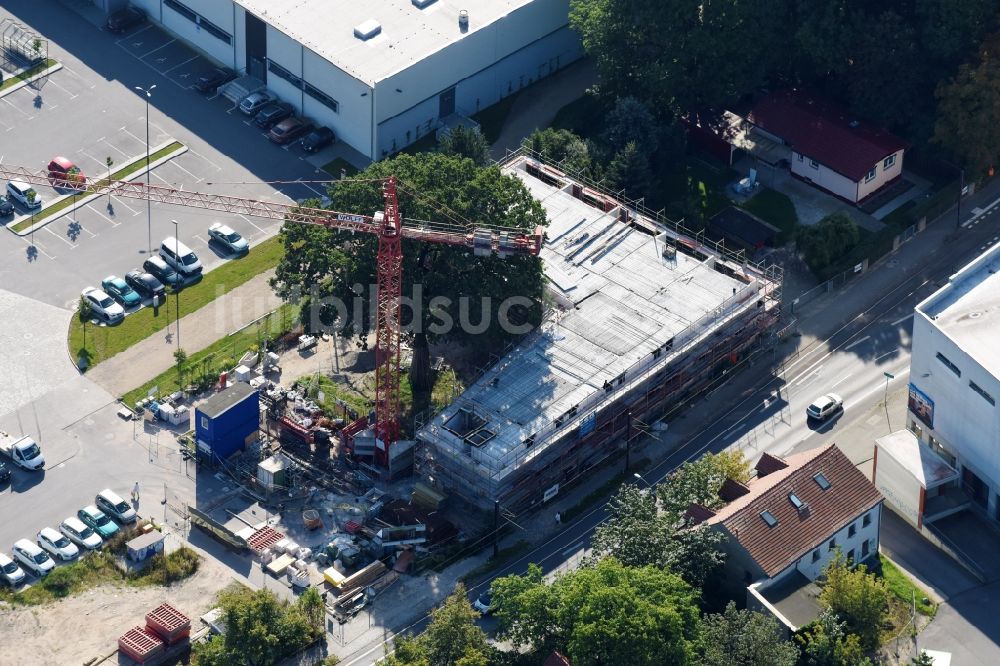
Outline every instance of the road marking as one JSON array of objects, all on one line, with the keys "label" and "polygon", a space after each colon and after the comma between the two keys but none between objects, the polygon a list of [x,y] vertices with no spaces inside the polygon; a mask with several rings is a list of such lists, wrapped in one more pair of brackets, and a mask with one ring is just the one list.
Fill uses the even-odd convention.
[{"label": "road marking", "polygon": [[141,211],[135,209],[129,206],[120,199],[116,200],[116,205],[119,204],[125,208],[133,213],[133,216],[140,214]]},{"label": "road marking", "polygon": [[189,148],[189,152],[199,157],[207,162],[221,172],[222,168],[210,160],[205,156]]},{"label": "road marking", "polygon": [[914,313],[911,313],[907,315],[890,323],[891,326],[896,326],[910,318],[914,316]]},{"label": "road marking", "polygon": [[164,71],[161,73],[166,74],[198,58],[200,56],[195,55],[179,64]]},{"label": "road marking", "polygon": [[85,206],[98,215],[103,218],[110,223],[114,227],[118,227],[121,223],[115,221],[110,218],[96,209],[89,203]]},{"label": "road marking", "polygon": [[[67,89],[60,85],[54,80],[52,78],[48,78],[48,83],[61,90],[69,95],[71,100],[79,96],[80,95],[72,93]],[[56,108],[53,106],[49,108]]]},{"label": "road marking", "polygon": [[847,351],[864,342],[870,339],[870,336],[867,335],[853,342],[849,345],[844,347],[842,351]]},{"label": "road marking", "polygon": [[833,384],[831,388],[835,388],[844,381],[852,376],[851,374],[847,374],[835,383]]},{"label": "road marking", "polygon": [[194,182],[201,182],[204,178],[199,177],[194,174],[179,164],[171,160],[172,165],[180,169],[197,180]]},{"label": "road marking", "polygon": [[796,382],[791,386],[798,386],[807,381],[814,378],[818,378],[822,369],[825,366],[821,365],[817,369],[809,374],[803,376]]},{"label": "road marking", "polygon": [[121,130],[137,141],[141,143],[145,146],[145,141],[141,138],[135,135],[129,131],[123,126]]},{"label": "road marking", "polygon": [[898,353],[899,349],[891,351],[890,351],[883,354],[875,358],[874,361],[877,361],[890,355]]},{"label": "road marking", "polygon": [[141,56],[136,56],[138,59],[143,60],[148,56],[157,51],[175,42],[175,39],[172,39],[164,44],[149,51]]},{"label": "road marking", "polygon": [[266,233],[266,230],[262,228],[257,225],[248,217],[244,215],[237,213],[237,216],[241,218],[247,222],[252,226],[262,233]]},{"label": "road marking", "polygon": [[299,183],[318,195],[322,198],[327,195],[308,184],[303,182],[302,181],[301,177],[295,180]]},{"label": "road marking", "polygon": [[47,226],[43,229],[54,237],[57,238],[67,244],[71,249],[75,248],[75,244],[58,234],[54,232]]},{"label": "road marking", "polygon": [[567,549],[563,551],[563,556],[566,557],[573,553],[577,552],[584,546],[584,542],[580,541]]}]

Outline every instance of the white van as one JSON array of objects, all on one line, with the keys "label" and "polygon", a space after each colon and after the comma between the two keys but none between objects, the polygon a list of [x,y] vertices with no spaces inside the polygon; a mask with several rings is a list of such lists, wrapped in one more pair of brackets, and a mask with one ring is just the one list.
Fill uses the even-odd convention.
[{"label": "white van", "polygon": [[159,251],[160,256],[183,277],[193,277],[201,274],[203,267],[196,254],[189,248],[181,242],[170,236],[162,241]]},{"label": "white van", "polygon": [[109,489],[104,489],[95,498],[95,503],[99,510],[111,517],[118,522],[123,524],[132,523],[137,520],[137,515],[133,508],[124,500],[113,491]]},{"label": "white van", "polygon": [[9,196],[18,202],[24,207],[30,209],[40,208],[42,205],[42,200],[32,186],[27,183],[20,181],[13,180],[8,182],[6,190]]}]

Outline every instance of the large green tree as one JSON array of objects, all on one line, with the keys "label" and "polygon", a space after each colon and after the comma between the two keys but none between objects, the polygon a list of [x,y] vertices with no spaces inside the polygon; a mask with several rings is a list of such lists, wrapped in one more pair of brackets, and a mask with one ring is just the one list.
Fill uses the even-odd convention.
[{"label": "large green tree", "polygon": [[469,603],[464,586],[460,584],[441,606],[433,611],[431,621],[425,632],[416,637],[403,637],[396,641],[394,653],[388,656],[384,662],[385,666],[488,666],[493,650],[489,644],[485,633],[475,622],[479,615]]},{"label": "large green tree", "polygon": [[[404,302],[403,321],[413,325],[414,355],[411,377],[415,389],[429,388],[427,343],[429,338],[471,344],[483,352],[501,349],[508,340],[540,321],[543,278],[541,261],[534,256],[476,257],[465,247],[403,240],[403,299],[412,299],[410,308]],[[340,212],[369,215],[383,209],[382,181],[392,175],[399,179],[398,198],[405,225],[416,225],[426,221],[466,225],[470,233],[474,227],[511,227],[528,230],[547,224],[544,210],[516,177],[502,175],[497,167],[477,167],[471,160],[438,152],[413,155],[404,154],[371,165],[354,179],[337,181],[329,186],[330,208]],[[277,294],[287,298],[297,292],[316,295],[307,316],[318,313],[317,322],[332,324],[345,335],[358,335],[361,340],[373,327],[377,237],[286,222],[280,234],[286,251],[271,283]],[[337,299],[345,308],[330,304]]]},{"label": "large green tree", "polygon": [[709,452],[695,460],[686,462],[671,474],[666,481],[657,486],[657,492],[661,506],[674,524],[682,522],[684,514],[691,505],[696,503],[709,508],[719,507],[723,503],[718,493],[727,479],[732,479],[739,482],[747,482],[751,476],[749,462],[740,450],[720,451],[717,455]]},{"label": "large green tree", "polygon": [[562,574],[550,583],[546,581],[540,568],[532,565],[524,576],[509,576],[493,581],[495,614],[499,621],[498,636],[513,643],[516,648],[529,647],[542,657],[554,649],[562,651],[575,666],[595,666],[626,663],[632,666],[681,665],[694,663],[698,638],[699,620],[695,592],[678,576],[655,567],[630,568],[611,558],[606,558],[594,565]]},{"label": "large green tree", "polygon": [[842,257],[860,241],[860,229],[846,212],[837,212],[823,218],[818,224],[801,229],[796,238],[797,248],[810,268],[815,271],[821,270]]},{"label": "large green tree", "polygon": [[439,140],[438,147],[439,151],[446,154],[469,158],[478,166],[484,166],[490,162],[490,145],[486,138],[478,127],[469,128],[462,125],[458,125],[443,134]]},{"label": "large green tree", "polygon": [[832,609],[826,608],[821,613],[818,619],[795,635],[795,639],[802,649],[802,657],[800,663],[804,666],[871,666],[870,660],[865,656],[858,636],[847,631],[845,622],[841,621]]},{"label": "large green tree", "polygon": [[862,648],[866,650],[875,650],[880,643],[881,630],[889,611],[889,594],[885,581],[869,572],[865,565],[852,566],[841,557],[837,557],[829,564],[824,572],[825,579],[819,599],[821,604],[832,609],[845,624],[848,632],[855,634],[860,638]]},{"label": "large green tree", "polygon": [[702,625],[702,640],[704,651],[701,662],[702,666],[795,666],[800,655],[794,644],[782,638],[777,622],[770,616],[748,610],[738,610],[731,601],[722,613],[709,615],[704,618]]}]

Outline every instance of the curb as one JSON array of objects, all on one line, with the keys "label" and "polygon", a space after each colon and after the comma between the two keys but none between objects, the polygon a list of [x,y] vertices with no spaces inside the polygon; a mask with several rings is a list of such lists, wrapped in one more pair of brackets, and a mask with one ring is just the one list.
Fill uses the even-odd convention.
[{"label": "curb", "polygon": [[[8,231],[19,237],[23,237],[41,229],[50,223],[72,212],[75,207],[69,206],[51,215],[29,227],[20,231],[14,231],[12,227],[30,216],[26,215],[12,220],[5,225]],[[169,161],[187,152],[189,148],[183,143],[180,148],[152,162],[148,166],[134,172],[125,178],[125,182],[130,182]],[[76,206],[86,205],[92,201],[109,195],[105,192],[92,193],[77,200]],[[150,147],[150,154],[178,141],[172,139],[155,147]],[[50,202],[49,206],[74,196],[73,193],[57,197]],[[144,156],[139,156],[125,164],[122,169],[144,158]],[[45,212],[43,208],[40,212]]]},{"label": "curb", "polygon": [[29,85],[35,81],[51,74],[63,68],[63,63],[57,62],[56,64],[38,73],[11,86],[0,91],[0,98],[1,98],[20,89]]}]

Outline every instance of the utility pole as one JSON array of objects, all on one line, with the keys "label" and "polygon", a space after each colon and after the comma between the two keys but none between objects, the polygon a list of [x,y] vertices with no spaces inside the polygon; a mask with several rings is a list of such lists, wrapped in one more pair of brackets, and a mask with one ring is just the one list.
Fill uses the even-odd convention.
[{"label": "utility pole", "polygon": [[890,380],[894,379],[894,375],[887,372],[883,372],[884,376],[886,380],[884,397],[884,401],[885,409],[887,420],[887,424],[891,432],[891,423],[889,418],[888,407],[888,388]]},{"label": "utility pole", "polygon": [[148,239],[147,256],[152,255],[151,228],[151,201],[148,188],[150,184],[150,150],[149,127],[149,101],[151,97],[152,90],[156,88],[155,83],[147,89],[135,85],[135,89],[145,94],[146,110],[146,180],[147,188],[146,192],[147,208],[147,221]]},{"label": "utility pole", "polygon": [[499,517],[500,505],[498,500],[494,500],[493,538],[493,556],[495,559],[498,555],[498,533]]},{"label": "utility pole", "polygon": [[965,188],[964,177],[964,168],[960,168],[960,174],[959,187],[956,204],[956,229],[961,228],[961,204],[963,192]]},{"label": "utility pole", "polygon": [[625,440],[626,444],[625,467],[625,474],[627,475],[630,465],[630,451],[631,429],[631,408],[627,407],[625,411],[626,423],[626,431]]},{"label": "utility pole", "polygon": [[[180,328],[179,321],[180,317],[179,312],[179,308],[180,290],[175,290],[176,320],[176,328],[177,334],[176,338],[177,348],[178,352],[181,348],[180,339]],[[179,247],[178,236],[178,228],[179,224],[177,220],[173,218],[172,222],[175,228],[175,249]]]}]

